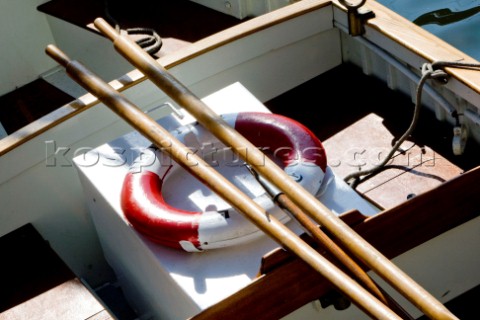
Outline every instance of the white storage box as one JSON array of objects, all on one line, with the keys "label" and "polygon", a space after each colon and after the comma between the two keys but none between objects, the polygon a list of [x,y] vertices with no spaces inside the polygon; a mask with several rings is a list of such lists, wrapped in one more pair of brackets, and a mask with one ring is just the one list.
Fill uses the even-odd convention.
[{"label": "white storage box", "polygon": [[[107,260],[114,270],[131,305],[141,314],[163,319],[186,319],[237,291],[248,284],[258,274],[261,257],[279,245],[265,236],[252,242],[232,247],[195,253],[191,253],[160,246],[150,241],[132,228],[123,215],[120,205],[120,193],[124,177],[134,157],[126,155],[129,151],[149,146],[150,142],[137,133],[133,132],[103,145],[84,156],[75,158],[75,164],[84,189],[86,199]],[[237,83],[220,90],[203,100],[219,114],[246,111],[269,111],[242,86]],[[366,214],[374,214],[378,211],[329,171],[332,179],[320,200],[334,212],[339,213],[355,208]],[[180,125],[192,122],[192,118],[188,116],[181,120],[174,116],[169,116],[158,121],[166,128],[170,130]],[[301,230],[293,221],[287,224],[300,235]]]}]

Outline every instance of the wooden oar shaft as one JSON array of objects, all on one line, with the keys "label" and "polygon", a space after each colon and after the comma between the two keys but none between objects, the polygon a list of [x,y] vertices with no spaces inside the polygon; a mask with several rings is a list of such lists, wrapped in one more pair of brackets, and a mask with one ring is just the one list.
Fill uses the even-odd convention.
[{"label": "wooden oar shaft", "polygon": [[321,274],[353,301],[356,305],[372,317],[386,319],[401,319],[394,313],[362,287],[302,240],[293,232],[272,216],[268,215],[266,211],[197,155],[190,153],[192,151],[127,99],[77,61],[70,61],[66,55],[54,46],[47,46],[46,53],[66,68],[67,74],[121,117],[153,143],[166,152],[178,163],[250,220],[260,229],[281,245],[292,252]]},{"label": "wooden oar shaft", "polygon": [[291,201],[288,197],[281,193],[275,197],[275,202],[290,213],[302,226],[311,236],[313,240],[323,248],[342,264],[360,283],[376,297],[400,316],[404,319],[414,320],[414,318],[405,311],[395,300],[376,284],[366,272],[349,256],[324,232],[307,216],[303,212],[300,208]]},{"label": "wooden oar shaft", "polygon": [[347,248],[399,292],[428,316],[434,319],[458,319],[452,313],[428,292],[357,234],[319,201],[291,178],[287,174],[246,139],[237,132],[154,59],[133,41],[127,37],[121,36],[102,18],[98,18],[93,22],[101,32],[112,40],[116,50],[144,74],[165,93],[190,113],[205,127],[227,146],[231,146],[241,157],[263,176],[281,190],[298,206],[313,219],[332,233]]},{"label": "wooden oar shaft", "polygon": [[247,167],[255,177],[260,184],[272,198],[274,202],[287,212],[294,220],[296,220],[318,245],[335,259],[368,290],[376,297],[400,316],[404,319],[409,320],[413,320],[413,317],[406,312],[397,302],[376,284],[359,264],[352,258],[339,246],[315,223],[292,201],[282,192],[274,187],[256,172],[247,165]]}]

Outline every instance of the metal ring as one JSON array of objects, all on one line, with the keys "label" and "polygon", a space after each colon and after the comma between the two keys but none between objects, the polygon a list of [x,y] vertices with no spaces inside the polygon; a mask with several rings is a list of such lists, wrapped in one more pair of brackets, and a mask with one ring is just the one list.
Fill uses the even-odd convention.
[{"label": "metal ring", "polygon": [[347,8],[348,10],[357,9],[363,6],[366,2],[366,0],[362,0],[357,4],[352,4],[348,2],[345,0],[338,0],[340,3],[341,4]]}]

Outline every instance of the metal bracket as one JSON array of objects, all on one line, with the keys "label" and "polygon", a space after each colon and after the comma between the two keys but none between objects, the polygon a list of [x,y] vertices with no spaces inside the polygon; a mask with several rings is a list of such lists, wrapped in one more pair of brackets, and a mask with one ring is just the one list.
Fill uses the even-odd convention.
[{"label": "metal bracket", "polygon": [[343,294],[335,290],[332,290],[323,296],[318,300],[320,303],[322,309],[325,309],[329,307],[329,306],[333,306],[337,311],[345,310],[350,307],[351,303],[351,301],[346,298]]},{"label": "metal bracket", "polygon": [[453,130],[454,134],[452,142],[452,146],[453,152],[456,155],[462,155],[464,152],[466,144],[468,137],[468,130],[466,126],[462,125],[456,125]]},{"label": "metal bracket", "polygon": [[363,6],[366,2],[366,0],[360,0],[360,2],[356,4],[349,3],[345,0],[339,0],[340,4],[346,7],[347,11],[348,19],[348,24],[349,34],[352,36],[356,36],[364,34],[365,30],[364,25],[367,20],[375,17],[375,13],[369,9]]}]

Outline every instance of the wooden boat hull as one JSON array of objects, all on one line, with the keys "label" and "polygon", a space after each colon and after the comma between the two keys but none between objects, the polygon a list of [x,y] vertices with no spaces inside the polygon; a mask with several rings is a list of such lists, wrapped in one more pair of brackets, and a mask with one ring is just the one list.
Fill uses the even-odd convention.
[{"label": "wooden boat hull", "polygon": [[[365,36],[353,38],[347,35],[347,14],[337,2],[305,0],[269,14],[253,19],[159,59],[177,77],[199,96],[204,97],[229,84],[240,82],[261,102],[265,102],[345,62],[350,62],[361,67],[365,73],[385,80],[392,89],[411,94],[411,86],[416,84],[420,75],[418,70],[423,63],[440,60],[474,60],[374,2],[368,4],[377,16],[367,22]],[[85,95],[0,141],[0,200],[2,207],[0,234],[5,234],[29,222],[35,222],[36,227],[73,271],[94,286],[114,277],[104,255],[87,207],[82,196],[83,191],[73,164],[73,158],[127,133],[132,130],[90,95]],[[445,106],[456,105],[465,114],[464,121],[469,128],[475,128],[480,122],[477,115],[480,104],[479,92],[480,76],[477,71],[450,69],[451,78],[446,85],[434,85],[428,90],[439,91],[443,99],[434,94],[425,104],[435,111],[439,120],[453,122]],[[174,112],[179,113],[178,107],[167,104],[168,98],[135,70],[110,83],[155,118],[161,118]],[[473,252],[466,252],[462,255],[472,258],[464,263],[472,267],[471,272],[455,272],[465,277],[456,290],[442,286],[436,294],[441,296],[447,292],[444,301],[478,284],[478,256]],[[475,236],[477,218],[455,229],[463,234]],[[453,244],[449,236],[463,242],[460,237],[447,235],[433,251],[438,254],[446,243]],[[410,251],[414,261],[418,256],[435,259],[419,249]],[[319,96],[319,108],[332,108],[330,104],[322,102],[322,92]],[[480,140],[477,130],[469,130],[471,139]],[[440,279],[441,275],[431,272],[425,274]],[[345,78],[345,87],[358,84],[349,83]],[[424,263],[417,260],[416,268]],[[446,260],[437,260],[440,265]],[[400,256],[398,263],[403,266]]]}]

